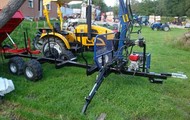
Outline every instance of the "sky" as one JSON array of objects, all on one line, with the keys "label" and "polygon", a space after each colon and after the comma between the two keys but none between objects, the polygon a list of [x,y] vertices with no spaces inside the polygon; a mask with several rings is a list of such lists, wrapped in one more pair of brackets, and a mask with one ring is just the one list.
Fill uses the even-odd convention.
[{"label": "sky", "polygon": [[107,6],[114,6],[114,5],[116,2],[116,0],[104,0],[104,2],[105,2]]},{"label": "sky", "polygon": [[[104,1],[107,5],[108,6],[114,6],[114,4],[115,4],[117,0],[104,0]],[[140,1],[142,0],[137,0]]]},{"label": "sky", "polygon": [[[115,2],[119,0],[104,0],[104,2],[105,2],[107,6],[114,6],[114,4],[117,3]],[[81,1],[73,1],[68,4],[75,4],[83,2]],[[140,1],[142,0],[137,0]]]}]

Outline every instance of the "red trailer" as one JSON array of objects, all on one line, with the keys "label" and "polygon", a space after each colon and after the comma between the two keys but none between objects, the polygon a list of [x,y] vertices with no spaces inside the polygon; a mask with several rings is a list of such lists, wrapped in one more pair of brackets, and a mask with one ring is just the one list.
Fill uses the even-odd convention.
[{"label": "red trailer", "polygon": [[[24,18],[23,14],[19,11],[17,11],[7,23],[1,28],[0,29],[0,53],[2,53],[6,59],[10,59],[9,60],[8,64],[9,70],[12,74],[19,75],[24,73],[28,80],[36,80],[41,79],[42,75],[42,69],[39,61],[37,61],[38,57],[31,56],[34,54],[38,54],[41,52],[38,50],[32,51],[30,48],[30,40],[27,34],[27,32],[24,33],[24,36],[25,48],[18,48],[9,34],[11,34],[14,29],[24,20]],[[7,39],[5,38],[9,38],[12,43],[14,47],[13,48],[7,47],[2,46],[3,41]],[[21,58],[23,57],[32,59],[27,62],[26,62]],[[0,11],[1,13],[1,9]]]},{"label": "red trailer", "polygon": [[[39,54],[39,51],[31,51],[30,48],[30,44],[28,44],[27,48],[18,48],[17,46],[9,35],[13,32],[11,31],[15,31],[14,30],[24,19],[24,18],[23,14],[19,11],[17,11],[7,23],[1,28],[0,29],[0,52],[3,53],[14,53],[12,54],[17,53],[15,54],[22,53],[28,51],[32,53],[33,54]],[[7,48],[2,48],[2,42],[8,37],[10,39],[13,44],[14,48],[12,49],[5,47]],[[0,11],[1,13],[1,9]],[[30,42],[29,40],[28,42]]]},{"label": "red trailer", "polygon": [[[0,44],[8,37],[7,34],[8,33],[9,34],[21,23],[24,19],[24,18],[21,12],[19,11],[17,11],[7,23],[1,28],[0,29]],[[1,13],[1,9],[0,11]]]},{"label": "red trailer", "polygon": [[[30,40],[28,36],[27,31],[23,33],[24,35],[24,39],[25,47],[23,48],[18,48],[17,46],[12,39],[9,34],[25,19],[20,11],[17,11],[12,17],[0,30],[0,53],[2,53],[3,54],[5,59],[9,59],[8,66],[10,73],[17,75],[19,75],[24,74],[27,79],[32,81],[36,81],[42,78],[42,69],[41,64],[47,62],[55,64],[55,68],[59,68],[65,65],[72,65],[86,68],[88,66],[85,64],[81,64],[76,62],[72,60],[68,60],[66,54],[61,55],[64,57],[60,58],[57,58],[55,52],[49,48],[50,54],[49,52],[50,56],[49,58],[41,56],[40,51],[41,50],[34,50],[34,51],[30,49]],[[9,38],[10,40],[13,44],[14,48],[6,47],[2,46],[3,41],[8,39],[5,38]],[[24,58],[28,58],[31,60],[26,61],[26,63]],[[50,41],[48,44],[50,45]],[[1,13],[1,9],[0,11]]]}]

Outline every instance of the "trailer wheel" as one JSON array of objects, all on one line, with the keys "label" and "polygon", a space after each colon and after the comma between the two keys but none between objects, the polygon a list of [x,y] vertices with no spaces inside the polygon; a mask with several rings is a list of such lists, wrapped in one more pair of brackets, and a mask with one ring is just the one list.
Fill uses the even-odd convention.
[{"label": "trailer wheel", "polygon": [[24,60],[20,57],[14,57],[10,59],[8,63],[8,65],[10,73],[17,75],[19,75],[23,74],[24,62]]},{"label": "trailer wheel", "polygon": [[31,60],[27,62],[24,67],[24,74],[26,78],[27,79],[31,81],[36,81],[41,79],[42,77],[42,68],[40,63],[36,60]]},{"label": "trailer wheel", "polygon": [[60,39],[51,37],[50,36],[49,41],[48,43],[48,38],[46,38],[45,42],[43,44],[42,48],[42,52],[44,56],[49,58],[49,57],[53,58],[51,57],[56,58],[60,58],[60,55],[62,55],[66,49],[65,46],[65,44]]}]

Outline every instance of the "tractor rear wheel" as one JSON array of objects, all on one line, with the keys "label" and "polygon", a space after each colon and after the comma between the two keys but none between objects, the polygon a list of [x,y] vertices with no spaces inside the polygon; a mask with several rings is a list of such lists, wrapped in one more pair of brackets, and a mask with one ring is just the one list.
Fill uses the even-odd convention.
[{"label": "tractor rear wheel", "polygon": [[42,77],[42,73],[43,71],[40,63],[36,60],[33,60],[33,59],[29,61],[25,64],[24,69],[24,74],[26,78],[27,79],[31,81],[36,81],[41,79]]},{"label": "tractor rear wheel", "polygon": [[24,62],[24,60],[20,57],[14,57],[10,59],[8,63],[8,65],[10,73],[17,75],[19,75],[23,74]]},{"label": "tractor rear wheel", "polygon": [[50,58],[60,58],[60,57],[64,52],[66,50],[65,45],[63,41],[57,38],[50,37],[48,41],[48,38],[45,38],[45,41],[42,46],[42,52],[45,57]]}]

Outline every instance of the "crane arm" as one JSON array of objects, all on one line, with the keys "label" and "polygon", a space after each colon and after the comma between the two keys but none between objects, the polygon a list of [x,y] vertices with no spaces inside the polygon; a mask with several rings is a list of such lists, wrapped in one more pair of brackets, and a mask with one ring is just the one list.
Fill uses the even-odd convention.
[{"label": "crane arm", "polygon": [[50,21],[49,14],[49,12],[46,5],[43,5],[44,9],[43,8],[43,13],[46,19],[47,23],[51,30],[52,28],[53,30],[53,27]]},{"label": "crane arm", "polygon": [[62,31],[63,29],[63,19],[61,9],[61,4],[59,3],[57,3],[57,12],[60,22],[60,27]]},{"label": "crane arm", "polygon": [[[49,2],[56,2],[57,6],[57,14],[60,20],[60,26],[62,31],[63,27],[63,20],[62,16],[61,7],[63,4],[68,3],[72,1],[74,0],[72,0],[43,0],[43,4],[44,10],[43,8],[43,13],[46,19],[47,23],[51,30],[52,28],[53,30],[53,27],[50,21],[49,14],[49,12],[47,8],[47,5],[51,3]],[[76,1],[82,1],[80,0],[75,0]]]}]

